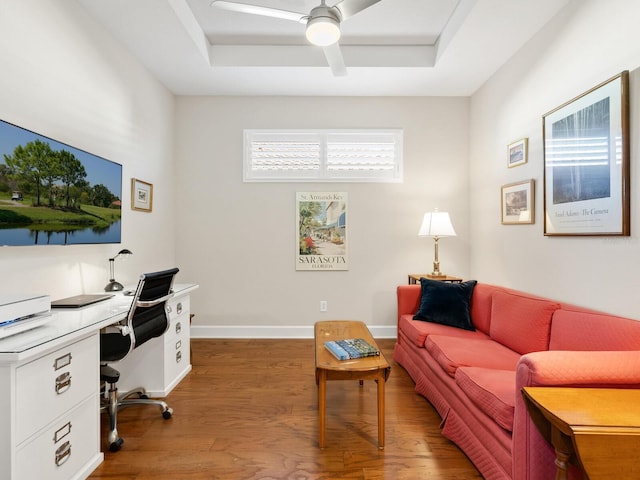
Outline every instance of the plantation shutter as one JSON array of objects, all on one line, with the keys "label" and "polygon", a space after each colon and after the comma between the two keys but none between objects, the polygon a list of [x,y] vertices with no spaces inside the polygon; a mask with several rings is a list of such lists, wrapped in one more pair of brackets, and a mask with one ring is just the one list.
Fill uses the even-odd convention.
[{"label": "plantation shutter", "polygon": [[246,130],[244,134],[245,159],[244,164],[244,181],[345,181],[378,182],[398,182],[402,180],[402,132],[398,130],[322,130],[302,131]]}]

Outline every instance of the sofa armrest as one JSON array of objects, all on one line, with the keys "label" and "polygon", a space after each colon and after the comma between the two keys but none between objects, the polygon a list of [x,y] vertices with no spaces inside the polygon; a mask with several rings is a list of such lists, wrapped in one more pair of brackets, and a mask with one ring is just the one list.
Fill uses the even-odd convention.
[{"label": "sofa armrest", "polygon": [[397,287],[397,319],[399,320],[402,315],[408,314],[413,315],[418,311],[421,297],[421,285],[413,284],[411,285],[401,285]]},{"label": "sofa armrest", "polygon": [[[640,351],[546,351],[530,353],[522,356],[517,365],[512,453],[513,459],[513,467],[512,478],[520,480],[546,480],[555,476],[555,453],[540,433],[528,414],[521,392],[523,386],[554,386],[612,388],[640,388]],[[582,478],[576,471],[572,471],[569,478]]]},{"label": "sofa armrest", "polygon": [[618,386],[625,388],[638,388],[640,384],[640,352],[636,351],[546,351],[532,353],[522,356],[517,366],[516,387],[518,392],[523,386],[574,386],[595,387]]}]

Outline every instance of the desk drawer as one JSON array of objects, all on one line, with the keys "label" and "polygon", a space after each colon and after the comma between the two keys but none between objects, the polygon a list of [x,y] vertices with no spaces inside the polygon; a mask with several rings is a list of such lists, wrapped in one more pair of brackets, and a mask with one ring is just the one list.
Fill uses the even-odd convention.
[{"label": "desk drawer", "polygon": [[97,397],[87,398],[79,407],[72,410],[65,416],[54,422],[52,426],[30,441],[24,443],[16,453],[16,479],[26,479],[67,480],[74,477],[80,469],[88,463],[99,450],[99,408]]},{"label": "desk drawer", "polygon": [[190,367],[190,348],[189,337],[188,336],[175,338],[172,342],[165,342],[165,372],[167,381],[172,381],[186,369]]},{"label": "desk drawer", "polygon": [[189,297],[180,297],[177,299],[173,299],[168,303],[170,312],[169,317],[170,325],[169,329],[165,334],[165,338],[169,341],[173,341],[174,338],[183,337],[185,330],[188,334],[189,326],[189,316],[190,306]]},{"label": "desk drawer", "polygon": [[190,308],[189,297],[180,297],[172,300],[170,304],[171,308],[170,319],[171,317],[171,325],[169,330],[165,335],[165,367],[166,377],[168,381],[172,381],[182,373],[190,364],[190,320],[189,316]]},{"label": "desk drawer", "polygon": [[93,336],[64,347],[48,355],[16,368],[16,439],[19,444],[42,428],[53,419],[61,415],[95,392],[99,381],[99,347],[97,334]]}]

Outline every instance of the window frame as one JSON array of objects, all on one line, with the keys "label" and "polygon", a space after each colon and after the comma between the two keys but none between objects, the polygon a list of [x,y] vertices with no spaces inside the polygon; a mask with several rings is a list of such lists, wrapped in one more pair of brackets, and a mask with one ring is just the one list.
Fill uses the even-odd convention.
[{"label": "window frame", "polygon": [[[403,183],[403,129],[244,129],[243,134],[243,182],[307,182],[399,183]],[[274,168],[261,170],[253,168],[254,163],[253,146],[260,142],[295,142],[308,143],[317,142],[318,164],[316,169],[304,168],[287,170]],[[357,145],[360,138],[363,146],[377,141],[382,145],[390,145],[372,163],[378,168],[362,169],[333,169],[329,168],[328,149],[331,137],[348,139],[354,137],[350,142]],[[379,158],[391,155],[392,164]],[[310,163],[315,162],[311,158]]]}]

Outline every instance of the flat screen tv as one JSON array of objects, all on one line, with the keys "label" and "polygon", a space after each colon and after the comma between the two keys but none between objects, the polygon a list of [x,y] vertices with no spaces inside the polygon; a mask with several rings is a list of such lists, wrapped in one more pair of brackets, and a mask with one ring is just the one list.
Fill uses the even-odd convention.
[{"label": "flat screen tv", "polygon": [[46,137],[4,121],[0,120],[0,245],[5,246],[121,243],[121,232],[122,165]]}]

